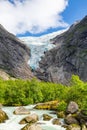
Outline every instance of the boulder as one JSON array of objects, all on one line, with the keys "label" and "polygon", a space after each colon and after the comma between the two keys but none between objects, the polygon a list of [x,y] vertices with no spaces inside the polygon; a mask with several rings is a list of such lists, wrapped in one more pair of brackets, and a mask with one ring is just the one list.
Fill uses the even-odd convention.
[{"label": "boulder", "polygon": [[42,130],[42,129],[39,125],[35,124],[31,125],[31,127],[28,123],[26,126],[21,129],[22,130]]},{"label": "boulder", "polygon": [[70,114],[66,116],[64,120],[66,124],[70,125],[71,124],[78,124],[80,123],[76,120],[78,119],[74,119],[76,118],[74,117]]},{"label": "boulder", "polygon": [[62,110],[61,112],[57,112],[57,117],[60,118],[65,118],[65,114]]},{"label": "boulder", "polygon": [[85,124],[87,127],[87,110],[80,110],[82,111],[78,112],[77,116],[77,120],[81,123],[79,124]]},{"label": "boulder", "polygon": [[56,110],[59,102],[58,100],[54,100],[56,101],[51,101],[43,103],[38,103],[35,107],[35,109],[43,109],[52,110]]},{"label": "boulder", "polygon": [[72,124],[68,126],[66,130],[81,130],[81,127],[79,125],[75,124]]},{"label": "boulder", "polygon": [[52,124],[57,125],[61,125],[61,124],[60,120],[56,118],[57,119],[53,119]]},{"label": "boulder", "polygon": [[48,121],[52,119],[53,117],[47,114],[43,114],[43,120]]},{"label": "boulder", "polygon": [[77,112],[79,108],[78,109],[78,104],[75,102],[71,101],[68,106],[66,111],[67,113],[71,113],[72,114]]},{"label": "boulder", "polygon": [[87,130],[86,125],[82,125],[82,129],[80,130]]},{"label": "boulder", "polygon": [[4,121],[8,119],[8,118],[7,114],[2,110],[0,108],[0,123],[6,122]]},{"label": "boulder", "polygon": [[14,112],[14,114],[19,115],[31,114],[30,113],[30,111],[22,106],[20,107],[18,107]]},{"label": "boulder", "polygon": [[87,110],[81,110],[80,114],[81,118],[85,120],[86,122],[87,120]]},{"label": "boulder", "polygon": [[39,118],[37,114],[31,114],[31,115],[26,117],[19,122],[19,124],[34,123],[37,122]]}]

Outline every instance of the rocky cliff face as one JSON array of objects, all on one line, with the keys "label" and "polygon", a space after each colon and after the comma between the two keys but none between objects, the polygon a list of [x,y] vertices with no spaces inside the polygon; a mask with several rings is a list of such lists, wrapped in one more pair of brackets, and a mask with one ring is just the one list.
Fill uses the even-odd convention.
[{"label": "rocky cliff face", "polygon": [[56,43],[56,47],[49,51],[45,53],[45,55],[42,59],[39,64],[39,68],[36,73],[36,76],[40,79],[42,80],[55,82],[66,83],[70,80],[72,74],[76,74],[79,75],[82,80],[87,81],[87,15],[84,19],[77,23],[72,25],[69,30],[51,40],[55,45]]},{"label": "rocky cliff face", "polygon": [[28,78],[32,78],[33,76],[30,69],[27,64],[29,58],[30,52],[30,50],[18,39],[13,35],[9,33],[9,32],[4,29],[2,25],[0,25],[0,69],[4,70],[7,73],[12,76],[17,78],[21,78],[25,79]]}]

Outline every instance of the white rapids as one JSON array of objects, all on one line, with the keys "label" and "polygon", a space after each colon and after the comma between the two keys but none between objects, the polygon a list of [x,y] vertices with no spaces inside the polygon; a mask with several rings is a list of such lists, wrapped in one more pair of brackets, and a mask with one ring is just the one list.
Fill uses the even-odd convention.
[{"label": "white rapids", "polygon": [[[26,125],[20,125],[19,122],[20,120],[29,115],[14,115],[13,112],[16,108],[17,107],[3,107],[2,110],[6,112],[9,118],[9,120],[8,120],[4,123],[0,123],[0,130],[21,130],[21,128],[22,128]],[[25,108],[30,109],[31,114],[34,113],[36,113],[39,117],[39,121],[36,123],[40,124],[43,130],[64,130],[66,129],[58,125],[54,125],[52,124],[52,120],[48,121],[43,121],[42,115],[44,114],[48,114],[52,116],[54,118],[56,118],[56,115],[55,114],[51,114],[52,111],[44,110],[40,110],[32,109],[33,107],[33,105],[28,105],[30,106],[26,106]]]}]

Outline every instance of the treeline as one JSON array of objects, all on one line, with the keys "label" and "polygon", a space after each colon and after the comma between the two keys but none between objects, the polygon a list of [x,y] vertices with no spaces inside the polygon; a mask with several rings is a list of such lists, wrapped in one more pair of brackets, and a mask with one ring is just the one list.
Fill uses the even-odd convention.
[{"label": "treeline", "polygon": [[73,75],[69,86],[65,86],[61,84],[57,84],[46,82],[42,82],[35,80],[37,79],[32,79],[31,81],[27,80],[23,80],[19,79],[15,80],[9,80],[5,81],[1,79],[0,80],[0,103],[4,105],[10,106],[15,105],[25,105],[32,104],[36,103],[49,101],[58,99],[59,101],[63,101],[67,103],[71,101],[76,101],[79,105],[81,109],[87,108],[87,83],[80,80],[78,76]]}]

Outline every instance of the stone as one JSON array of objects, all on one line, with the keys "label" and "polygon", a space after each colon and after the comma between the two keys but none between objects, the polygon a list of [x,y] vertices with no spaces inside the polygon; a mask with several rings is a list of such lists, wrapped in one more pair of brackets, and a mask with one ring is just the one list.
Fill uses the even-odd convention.
[{"label": "stone", "polygon": [[81,110],[80,114],[81,118],[85,120],[86,122],[87,120],[87,110]]},{"label": "stone", "polygon": [[17,115],[23,115],[30,114],[30,111],[22,106],[20,107],[18,107],[13,113]]},{"label": "stone", "polygon": [[75,124],[72,124],[68,126],[66,130],[81,130],[81,127],[79,125]]},{"label": "stone", "polygon": [[28,123],[26,126],[21,129],[22,130],[42,130],[42,129],[38,124],[34,124],[30,126]]},{"label": "stone", "polygon": [[80,123],[76,120],[78,119],[76,119],[70,114],[68,115],[64,118],[65,123],[69,125],[72,124],[78,124]]},{"label": "stone", "polygon": [[82,125],[82,129],[80,130],[87,130],[87,129],[86,125]]},{"label": "stone", "polygon": [[52,124],[57,125],[61,125],[61,124],[60,120],[56,118],[57,119],[53,119],[52,122]]},{"label": "stone", "polygon": [[62,112],[57,112],[57,117],[60,118],[65,118],[65,112],[61,111]]},{"label": "stone", "polygon": [[71,113],[72,114],[77,112],[79,108],[78,109],[78,104],[75,102],[71,101],[68,106],[66,111],[67,113]]},{"label": "stone", "polygon": [[0,123],[1,123],[5,122],[8,118],[7,114],[2,110],[0,108]]},{"label": "stone", "polygon": [[19,123],[20,124],[33,123],[37,122],[39,118],[37,114],[32,114],[28,116],[21,120]]},{"label": "stone", "polygon": [[48,121],[52,119],[53,117],[47,114],[43,114],[43,120]]},{"label": "stone", "polygon": [[81,111],[77,113],[77,119],[80,123],[81,124],[86,124],[87,127],[87,110],[81,110]]},{"label": "stone", "polygon": [[41,103],[35,104],[37,105],[33,108],[38,109],[43,109],[52,110],[56,110],[57,108],[57,106],[59,102],[58,100],[53,100],[55,101],[44,102],[46,103]]}]

